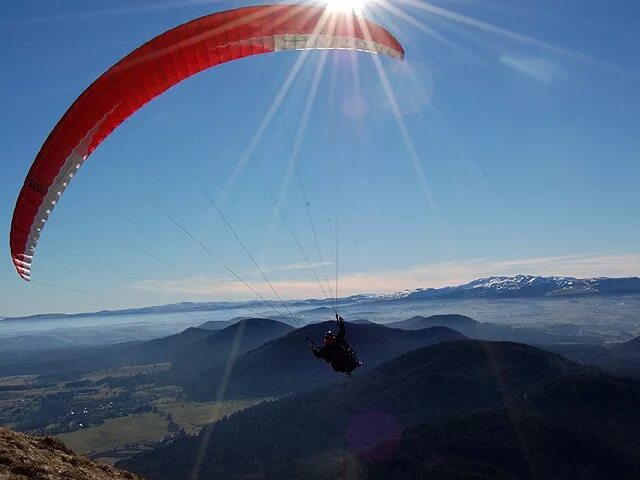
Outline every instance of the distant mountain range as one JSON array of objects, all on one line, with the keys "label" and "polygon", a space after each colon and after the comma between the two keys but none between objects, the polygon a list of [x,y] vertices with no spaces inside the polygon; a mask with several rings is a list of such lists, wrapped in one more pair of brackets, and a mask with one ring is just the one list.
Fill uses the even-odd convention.
[{"label": "distant mountain range", "polygon": [[467,335],[475,336],[478,327],[481,323],[465,315],[453,314],[440,314],[427,317],[421,316],[415,316],[406,320],[390,323],[385,326],[406,330],[417,330],[437,326],[446,326],[461,332]]},{"label": "distant mountain range", "polygon": [[519,325],[506,325],[497,323],[479,322],[465,315],[453,314],[439,314],[426,317],[422,316],[417,316],[401,321],[386,324],[387,327],[405,330],[418,330],[435,326],[444,326],[457,331],[471,338],[486,340],[493,340],[512,341],[539,345],[554,344],[580,344],[586,346],[597,346],[603,343],[602,337],[583,331],[580,326],[567,324],[552,325],[547,328],[542,328],[538,325],[527,326]]},{"label": "distant mountain range", "polygon": [[[422,299],[461,299],[484,298],[496,299],[507,298],[561,297],[567,296],[640,294],[640,277],[614,278],[603,277],[582,279],[572,277],[558,276],[549,277],[524,275],[496,276],[477,279],[466,284],[439,288],[422,288],[387,294],[361,294],[338,298],[338,305],[343,306],[376,302],[398,302]],[[71,314],[43,314],[21,317],[8,317],[1,320],[42,320],[94,316],[130,315],[224,310],[238,308],[259,308],[264,306],[261,301],[231,302],[214,302],[183,302],[165,305],[118,310],[106,310],[95,312]],[[289,308],[310,306],[311,310],[300,312],[304,314],[319,311],[318,306],[333,304],[334,299],[307,299],[303,300],[288,300],[284,302]]]},{"label": "distant mountain range", "polygon": [[229,360],[231,354],[241,355],[294,330],[294,328],[281,322],[262,318],[250,318],[240,320],[219,330],[213,330],[191,327],[177,334],[146,341],[125,342],[116,344],[53,350],[43,349],[41,354],[34,351],[18,352],[12,353],[0,350],[0,376],[24,374],[26,372],[37,371],[42,374],[48,374],[71,371],[76,375],[86,372],[122,366],[171,362],[172,366],[171,376],[181,378],[185,376],[191,378],[201,370]]},{"label": "distant mountain range", "polygon": [[[238,386],[245,395],[250,389],[254,394],[268,378],[269,388],[280,390],[259,393],[268,395],[306,388],[305,382],[312,378],[315,385],[329,380],[335,375],[323,362],[318,362],[307,350],[305,335],[320,341],[326,330],[335,328],[335,322],[312,323],[296,330],[288,324],[268,318],[237,318],[226,321],[211,321],[169,336],[143,341],[130,341],[112,344],[75,346],[49,341],[46,336],[31,335],[0,340],[0,375],[49,374],[66,371],[80,373],[126,365],[172,362],[172,369],[165,373],[163,381],[182,385],[199,396],[207,396],[201,385],[203,377],[217,378],[225,372],[218,367],[229,360],[231,352],[237,357],[233,377],[239,379]],[[640,372],[640,339],[618,344],[619,349],[604,345],[602,337],[583,331],[579,325],[517,326],[480,322],[466,316],[455,314],[441,314],[429,316],[414,316],[408,319],[382,325],[363,319],[348,322],[348,339],[360,353],[365,370],[401,353],[433,343],[464,337],[486,340],[503,340],[542,345],[573,360],[596,365],[614,372]],[[206,385],[216,384],[211,379]],[[266,352],[266,361],[261,355]]]},{"label": "distant mountain range", "polygon": [[438,298],[475,298],[479,297],[494,298],[514,298],[551,297],[577,295],[594,295],[635,294],[640,293],[640,278],[636,277],[620,278],[600,278],[580,279],[572,277],[547,277],[523,275],[518,275],[513,277],[500,276],[483,278],[458,286],[440,288],[418,289],[407,294],[404,298],[409,299]]}]

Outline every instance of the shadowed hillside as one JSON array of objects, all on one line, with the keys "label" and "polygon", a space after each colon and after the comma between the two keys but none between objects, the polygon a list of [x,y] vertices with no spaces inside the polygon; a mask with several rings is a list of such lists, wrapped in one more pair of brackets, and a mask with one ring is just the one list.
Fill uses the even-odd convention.
[{"label": "shadowed hillside", "polygon": [[[640,388],[635,382],[619,381],[550,353],[520,344],[471,341],[457,341],[444,343],[410,352],[352,380],[343,380],[305,394],[263,404],[232,416],[208,428],[197,438],[181,439],[170,447],[136,457],[122,463],[126,468],[147,474],[154,479],[182,478],[190,475],[200,448],[204,463],[197,479],[207,479],[257,475],[266,478],[354,478],[348,472],[355,467],[360,474],[373,475],[378,468],[377,459],[393,459],[403,430],[427,421],[476,412],[495,412],[529,397],[546,423],[553,424],[556,415],[568,418],[598,412],[615,441],[627,427],[629,409],[640,397]],[[480,428],[469,433],[479,443],[485,442],[484,431]],[[385,478],[407,478],[391,469]],[[610,401],[615,400],[613,407],[620,411],[609,416]],[[584,425],[599,425],[586,416]],[[589,396],[589,392],[597,392],[595,399]],[[620,385],[618,389],[610,390],[611,385]],[[440,478],[468,478],[462,476]],[[470,474],[475,470],[462,470]]]},{"label": "shadowed hillside", "polygon": [[558,324],[544,328],[518,325],[516,326],[483,322],[479,322],[467,316],[458,314],[440,314],[426,317],[422,316],[415,316],[406,320],[391,323],[386,325],[392,328],[396,328],[408,330],[414,330],[436,326],[445,326],[456,330],[471,338],[498,341],[511,341],[532,344],[550,344],[554,343],[563,344],[569,343],[602,344],[602,339],[596,336],[583,333],[578,325]]},{"label": "shadowed hillside", "polygon": [[611,348],[612,354],[617,357],[624,358],[633,358],[635,359],[640,358],[640,337],[637,337],[630,340],[624,342],[612,344]]},{"label": "shadowed hillside", "polygon": [[[269,396],[301,391],[336,379],[336,374],[327,363],[314,357],[310,352],[305,336],[321,341],[326,331],[335,328],[335,322],[325,322],[307,326],[259,347],[237,358],[227,377],[228,383],[226,394],[228,398],[248,396]],[[437,327],[416,331],[404,331],[373,324],[349,324],[347,326],[347,340],[357,352],[364,366],[357,370],[354,375],[408,351],[440,342],[465,338],[459,332],[443,327]],[[191,376],[180,381],[187,392],[199,399],[211,399],[217,394],[218,386],[226,374],[226,365],[221,365],[200,376]]]},{"label": "shadowed hillside", "polygon": [[190,370],[194,368],[200,369],[226,362],[232,352],[236,354],[241,354],[253,349],[269,341],[282,336],[294,330],[290,325],[274,320],[259,318],[253,318],[240,321],[219,331],[206,331],[207,335],[201,335],[188,345],[188,348],[182,348],[175,353],[173,360],[175,364],[174,368]]},{"label": "shadowed hillside", "polygon": [[432,315],[428,317],[420,316],[415,316],[406,320],[391,323],[386,325],[392,328],[404,329],[409,330],[414,330],[436,326],[445,326],[459,331],[467,335],[476,337],[478,333],[479,322],[465,315],[453,314],[441,314],[437,315]]},{"label": "shadowed hillside", "polygon": [[264,318],[252,318],[239,321],[219,330],[210,330],[199,328],[189,328],[180,333],[170,336],[126,346],[111,346],[112,350],[120,350],[119,360],[130,364],[168,361],[181,364],[212,365],[226,360],[232,348],[245,352],[273,339],[292,331],[293,327],[278,321]]},{"label": "shadowed hillside", "polygon": [[640,415],[636,406],[640,400],[639,384],[605,377],[589,377],[571,376],[549,380],[527,394],[515,399],[506,408],[450,417],[424,423],[404,431],[392,461],[384,463],[368,462],[366,479],[377,480],[396,478],[411,479],[532,479],[536,478],[553,479],[581,478],[598,479],[634,479],[640,476],[640,445],[637,438],[637,429],[640,424]]},{"label": "shadowed hillside", "polygon": [[253,349],[268,341],[292,331],[293,327],[279,321],[263,318],[251,318],[238,321],[227,327],[220,330],[208,330],[200,328],[189,328],[177,334],[142,342],[128,342],[120,344],[41,352],[13,358],[0,366],[0,375],[11,375],[35,373],[42,374],[63,374],[71,380],[83,372],[126,365],[148,364],[162,362],[172,362],[180,369],[192,370],[194,365],[202,368],[226,361],[232,348],[238,353],[243,353]]},{"label": "shadowed hillside", "polygon": [[197,326],[197,328],[206,330],[217,331],[232,325],[236,323],[241,320],[246,319],[246,317],[238,317],[228,320],[224,321],[218,320],[213,320],[205,322]]},{"label": "shadowed hillside", "polygon": [[640,336],[628,341],[604,345],[575,344],[563,345],[545,345],[544,348],[562,355],[575,361],[596,366],[605,370],[618,374],[629,375],[637,378],[640,374]]}]

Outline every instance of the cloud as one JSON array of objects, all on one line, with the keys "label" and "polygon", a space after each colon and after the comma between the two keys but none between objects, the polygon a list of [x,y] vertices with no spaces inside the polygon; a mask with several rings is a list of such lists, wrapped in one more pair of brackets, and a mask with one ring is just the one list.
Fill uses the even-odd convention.
[{"label": "cloud", "polygon": [[281,264],[263,268],[262,270],[265,272],[279,272],[294,271],[307,270],[319,268],[325,266],[329,266],[333,264],[330,262],[312,262],[308,263],[304,262],[298,262],[300,263]]},{"label": "cloud", "polygon": [[[550,276],[555,275],[572,276],[585,278],[603,276],[616,277],[635,276],[640,273],[640,254],[588,254],[582,255],[530,258],[499,261],[476,259],[430,264],[401,269],[364,271],[342,275],[339,279],[339,295],[348,295],[358,293],[386,293],[416,288],[439,287],[466,283],[474,279],[485,276],[526,274]],[[218,280],[203,276],[193,276],[188,278],[165,280],[149,280],[135,283],[131,287],[141,290],[206,299],[216,298],[255,299],[255,295],[242,282],[234,280]],[[273,286],[284,299],[321,297],[320,287],[314,279],[300,281],[296,280],[272,281]],[[274,298],[270,288],[265,282],[251,281],[250,285],[266,298]]]},{"label": "cloud", "polygon": [[556,64],[544,58],[518,56],[505,53],[500,56],[500,62],[504,65],[509,67],[527,76],[544,83],[551,83],[560,73],[560,67]]}]

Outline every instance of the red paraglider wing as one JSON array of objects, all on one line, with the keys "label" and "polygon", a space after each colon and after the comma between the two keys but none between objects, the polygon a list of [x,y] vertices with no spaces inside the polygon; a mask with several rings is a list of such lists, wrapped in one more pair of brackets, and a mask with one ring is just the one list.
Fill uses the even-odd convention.
[{"label": "red paraglider wing", "polygon": [[176,27],[156,37],[127,55],[103,74],[78,97],[50,133],[35,159],[16,202],[10,234],[10,245],[13,261],[20,276],[26,280],[30,279],[31,262],[39,236],[53,208],[77,170],[98,145],[127,118],[151,100],[186,78],[215,65],[252,55],[284,50],[319,49],[345,49],[366,51],[403,59],[404,50],[397,40],[385,29],[353,13],[335,13],[319,7],[294,5],[248,7],[208,15]]}]

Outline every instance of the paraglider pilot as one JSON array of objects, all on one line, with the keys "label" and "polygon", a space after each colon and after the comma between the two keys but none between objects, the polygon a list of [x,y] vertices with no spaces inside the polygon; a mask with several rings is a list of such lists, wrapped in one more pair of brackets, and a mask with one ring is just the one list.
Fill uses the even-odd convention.
[{"label": "paraglider pilot", "polygon": [[337,335],[330,330],[326,332],[323,346],[318,345],[309,339],[312,347],[312,352],[317,358],[321,358],[331,365],[334,371],[344,373],[350,376],[352,371],[363,364],[358,359],[354,351],[345,340],[346,331],[344,319],[340,315],[336,314],[336,320],[338,324],[338,331]]}]

